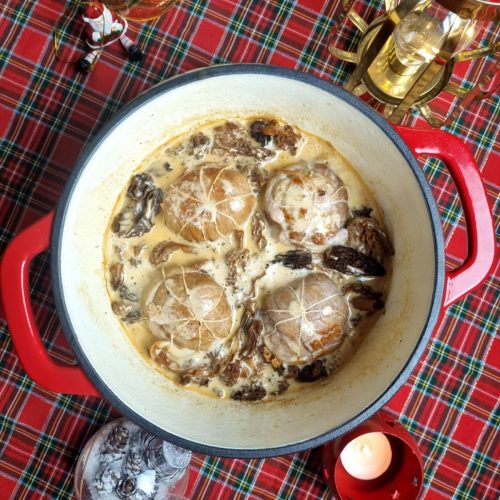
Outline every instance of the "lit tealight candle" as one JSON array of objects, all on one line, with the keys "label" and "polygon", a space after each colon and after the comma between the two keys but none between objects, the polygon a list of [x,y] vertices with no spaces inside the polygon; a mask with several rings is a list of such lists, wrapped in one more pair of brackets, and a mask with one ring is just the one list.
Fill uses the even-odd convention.
[{"label": "lit tealight candle", "polygon": [[392,457],[391,447],[388,439],[382,432],[371,432],[360,436],[348,443],[342,451],[340,457],[342,463],[347,472],[352,476],[358,479],[365,480],[369,480],[374,479],[382,475],[389,467]]}]

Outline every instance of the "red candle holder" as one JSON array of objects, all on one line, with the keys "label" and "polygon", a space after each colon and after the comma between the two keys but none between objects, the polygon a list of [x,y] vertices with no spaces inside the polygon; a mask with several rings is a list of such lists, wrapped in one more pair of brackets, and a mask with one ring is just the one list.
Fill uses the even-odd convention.
[{"label": "red candle holder", "polygon": [[[423,464],[422,455],[411,435],[402,425],[379,413],[351,431],[321,448],[323,474],[331,490],[342,500],[391,500],[412,500],[417,499],[422,488],[423,472]],[[391,446],[392,456],[389,468],[377,478],[369,480],[364,480],[353,477],[345,469],[340,458],[340,454],[349,442],[358,437],[371,432],[381,432],[387,437]]]}]

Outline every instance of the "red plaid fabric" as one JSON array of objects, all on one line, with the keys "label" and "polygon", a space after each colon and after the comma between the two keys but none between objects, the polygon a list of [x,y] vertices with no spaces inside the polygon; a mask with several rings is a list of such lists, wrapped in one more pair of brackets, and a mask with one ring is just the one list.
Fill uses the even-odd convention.
[{"label": "red plaid fabric", "polygon": [[[295,68],[342,85],[353,67],[330,57],[327,46],[341,2],[337,0],[271,0],[267,1],[185,0],[156,22],[130,25],[130,33],[147,52],[142,63],[129,63],[118,43],[108,47],[90,76],[77,74],[74,65],[54,57],[53,39],[56,22],[60,27],[61,55],[68,60],[83,55],[81,12],[58,0],[16,0],[0,5],[0,252],[13,236],[56,206],[60,193],[84,144],[123,104],[160,81],[194,68],[225,62],[258,62]],[[409,380],[385,408],[411,432],[423,452],[425,465],[424,498],[496,499],[500,488],[498,471],[499,443],[496,437],[499,421],[499,411],[498,268],[481,287],[450,308]],[[0,335],[0,499],[71,498],[74,467],[84,443],[106,422],[119,414],[101,399],[59,395],[46,391],[27,378],[14,351],[6,323],[2,319]],[[313,451],[264,460],[235,460],[195,455],[190,468],[188,497],[225,499],[330,498]],[[498,140],[499,96],[494,95],[462,112],[447,129],[467,143],[479,163],[498,223],[500,173]],[[437,160],[422,163],[439,205],[448,246],[448,265],[457,266],[465,256],[466,230],[459,200],[448,174]],[[47,254],[40,255],[32,265],[30,282],[35,313],[47,348],[57,361],[71,363],[74,359],[60,330],[52,296]],[[359,0],[356,9],[370,19],[382,10],[383,1]],[[456,70],[469,85],[475,71],[468,66]],[[483,41],[499,35],[490,31],[483,34]],[[419,120],[412,116],[407,121],[414,124]]]}]

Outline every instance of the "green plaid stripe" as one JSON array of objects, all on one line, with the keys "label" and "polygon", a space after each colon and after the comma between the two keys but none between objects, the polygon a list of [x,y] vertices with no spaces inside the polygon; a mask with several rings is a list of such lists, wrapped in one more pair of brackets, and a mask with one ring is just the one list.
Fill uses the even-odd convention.
[{"label": "green plaid stripe", "polygon": [[[478,449],[474,450],[467,470],[462,479],[453,497],[460,500],[467,500],[471,498],[488,498],[489,492],[491,492],[491,498],[500,491],[500,470],[498,458],[499,458],[500,446],[498,440],[498,431],[500,428],[500,412],[498,403],[488,419],[488,426],[497,430],[497,434],[483,435],[481,438]],[[485,483],[484,478],[490,477],[489,483]]]}]

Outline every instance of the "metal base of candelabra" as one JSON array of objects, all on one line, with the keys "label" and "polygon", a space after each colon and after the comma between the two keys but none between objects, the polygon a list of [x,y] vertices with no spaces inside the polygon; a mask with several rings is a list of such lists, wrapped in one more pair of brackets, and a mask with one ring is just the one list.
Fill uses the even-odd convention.
[{"label": "metal base of candelabra", "polygon": [[[411,10],[416,1],[402,0],[398,2],[391,0],[385,0],[387,13],[377,18],[369,25],[353,8],[354,0],[344,1],[344,10],[339,15],[338,24],[348,18],[361,33],[362,37],[356,52],[349,52],[336,47],[334,43],[330,43],[329,48],[330,53],[341,60],[356,64],[355,69],[346,85],[346,89],[359,96],[367,92],[374,98],[384,104],[384,117],[397,124],[412,109],[418,109],[429,124],[436,128],[450,122],[471,101],[484,99],[493,93],[499,84],[500,63],[498,59],[483,75],[481,81],[470,88],[465,88],[450,81],[456,62],[477,59],[497,52],[500,48],[500,41],[481,48],[452,55],[452,51],[442,49],[433,61],[417,66],[404,65],[396,55],[396,49],[392,33],[397,25]],[[448,93],[456,99],[455,104],[450,113],[443,119],[434,113],[428,103],[442,92]],[[452,46],[458,45],[458,39],[452,41]]]}]

